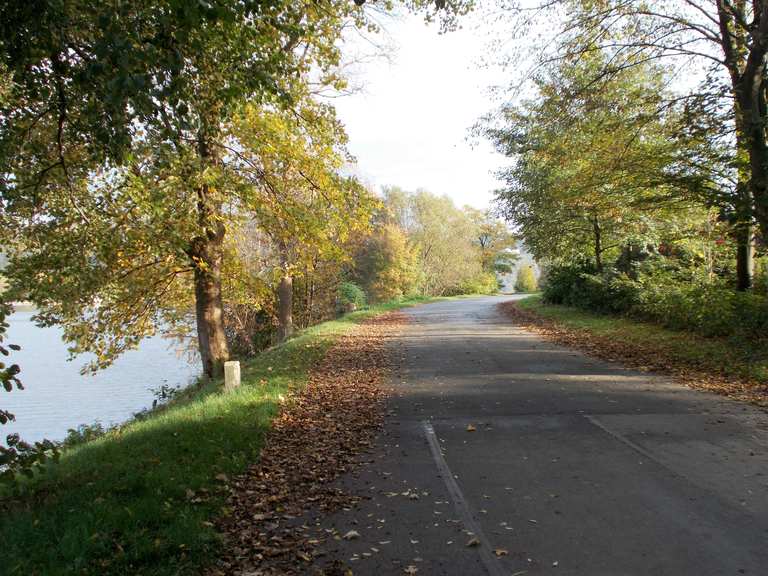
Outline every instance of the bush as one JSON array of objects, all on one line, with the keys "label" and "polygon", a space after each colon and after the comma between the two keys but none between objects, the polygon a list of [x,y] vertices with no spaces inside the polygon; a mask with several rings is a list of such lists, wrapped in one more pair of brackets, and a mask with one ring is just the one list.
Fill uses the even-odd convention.
[{"label": "bush", "polygon": [[74,428],[68,429],[66,438],[63,440],[62,445],[67,448],[69,448],[89,442],[104,435],[110,431],[111,427],[105,427],[101,422],[97,421],[92,424],[82,424]]},{"label": "bush", "polygon": [[499,284],[496,275],[491,272],[485,272],[472,279],[465,281],[454,291],[449,291],[444,295],[477,294],[492,294],[497,292],[499,288]]},{"label": "bush", "polygon": [[276,333],[276,328],[273,321],[273,312],[263,307],[250,304],[236,304],[226,306],[224,319],[225,323],[225,332],[230,351],[234,357],[245,358],[254,356],[271,345],[275,341]]},{"label": "bush", "polygon": [[554,304],[559,304],[584,307],[581,296],[585,290],[583,286],[584,280],[583,276],[594,272],[593,268],[587,263],[577,263],[569,265],[553,266],[547,268],[543,285],[543,297],[545,301]]},{"label": "bush", "polygon": [[338,299],[339,307],[343,312],[352,311],[365,307],[367,303],[366,295],[363,289],[353,282],[343,282],[338,289]]},{"label": "bush", "polygon": [[514,287],[516,292],[535,292],[538,288],[535,273],[532,266],[528,265],[520,268],[517,273],[516,281]]},{"label": "bush", "polygon": [[757,294],[768,296],[768,257],[762,257],[756,259],[755,263],[754,282],[753,290]]},{"label": "bush", "polygon": [[639,271],[638,280],[634,280],[627,275],[614,269],[608,269],[600,275],[581,265],[559,266],[549,270],[543,294],[545,301],[602,312],[625,314],[641,319],[652,321],[672,329],[685,330],[709,337],[730,337],[749,345],[768,338],[768,298],[755,293],[737,292],[721,281],[692,277],[682,278],[673,270],[651,264]]}]

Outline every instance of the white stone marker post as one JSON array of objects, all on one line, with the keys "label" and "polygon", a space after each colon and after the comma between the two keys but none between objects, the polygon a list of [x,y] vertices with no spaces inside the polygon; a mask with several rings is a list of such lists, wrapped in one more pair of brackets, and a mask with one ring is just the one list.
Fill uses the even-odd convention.
[{"label": "white stone marker post", "polygon": [[240,365],[239,361],[228,361],[224,363],[225,381],[225,386],[224,384],[225,391],[229,392],[240,386]]}]

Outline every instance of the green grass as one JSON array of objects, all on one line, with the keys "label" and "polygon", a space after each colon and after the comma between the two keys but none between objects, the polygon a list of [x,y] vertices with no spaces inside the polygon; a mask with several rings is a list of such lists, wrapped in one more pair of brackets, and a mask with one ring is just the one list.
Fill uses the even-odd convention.
[{"label": "green grass", "polygon": [[214,558],[220,543],[210,521],[222,512],[221,482],[216,475],[236,475],[257,459],[264,435],[279,407],[279,397],[304,386],[309,369],[323,356],[336,337],[364,319],[380,313],[429,300],[415,299],[372,307],[308,329],[295,338],[244,363],[241,388],[229,394],[220,393],[220,381],[189,389],[167,406],[92,441],[63,452],[60,462],[25,485],[23,497],[5,501],[0,511],[0,573],[12,575],[105,574],[131,574],[174,575],[195,573]]},{"label": "green grass", "polygon": [[[735,340],[720,338],[705,338],[689,332],[670,330],[655,324],[616,316],[600,314],[571,307],[543,303],[540,294],[518,301],[518,306],[571,330],[583,331],[618,345],[622,344],[635,349],[642,349],[652,354],[656,352],[672,363],[728,376],[749,379],[768,384],[768,359],[765,351]],[[648,358],[650,363],[660,358]]]}]

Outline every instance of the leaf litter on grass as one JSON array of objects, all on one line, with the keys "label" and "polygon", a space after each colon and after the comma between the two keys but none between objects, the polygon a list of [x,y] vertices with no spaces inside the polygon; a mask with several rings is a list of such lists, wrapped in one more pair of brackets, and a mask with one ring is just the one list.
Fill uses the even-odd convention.
[{"label": "leaf litter on grass", "polygon": [[700,366],[695,366],[680,358],[676,357],[663,346],[649,341],[642,346],[635,342],[624,341],[620,338],[595,334],[586,329],[570,328],[557,321],[541,316],[534,311],[523,309],[513,300],[498,304],[499,310],[518,325],[543,336],[547,339],[562,345],[580,350],[591,356],[609,361],[619,362],[628,367],[646,372],[653,371],[671,375],[677,382],[694,389],[705,390],[757,405],[763,408],[768,408],[768,385],[751,379],[725,375]]},{"label": "leaf litter on grass", "polygon": [[342,534],[330,533],[319,528],[317,522],[307,522],[308,517],[320,517],[356,503],[360,497],[346,493],[334,483],[337,478],[355,467],[360,453],[370,448],[373,436],[383,423],[385,393],[383,384],[393,361],[386,347],[387,340],[397,334],[407,316],[396,311],[367,320],[349,333],[339,337],[316,368],[311,371],[306,387],[288,400],[268,433],[259,460],[246,473],[230,480],[226,506],[216,524],[224,539],[224,552],[207,574],[214,576],[232,574],[262,576],[321,573],[316,564],[321,544],[327,539],[359,537],[355,529]]}]

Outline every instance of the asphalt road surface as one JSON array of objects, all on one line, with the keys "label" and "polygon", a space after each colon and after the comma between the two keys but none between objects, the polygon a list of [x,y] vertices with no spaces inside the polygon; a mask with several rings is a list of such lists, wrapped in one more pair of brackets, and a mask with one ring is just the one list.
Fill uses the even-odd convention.
[{"label": "asphalt road surface", "polygon": [[653,576],[768,575],[768,415],[754,407],[677,385],[662,377],[632,371],[553,344],[512,325],[495,307],[510,296],[476,298],[430,304],[408,310],[411,321],[400,338],[392,344],[392,353],[402,356],[402,370],[396,376],[386,429],[359,475],[346,479],[351,488],[372,496],[358,508],[338,513],[328,523],[344,534],[353,529],[360,537],[339,541],[334,553],[358,575],[516,575]]}]

